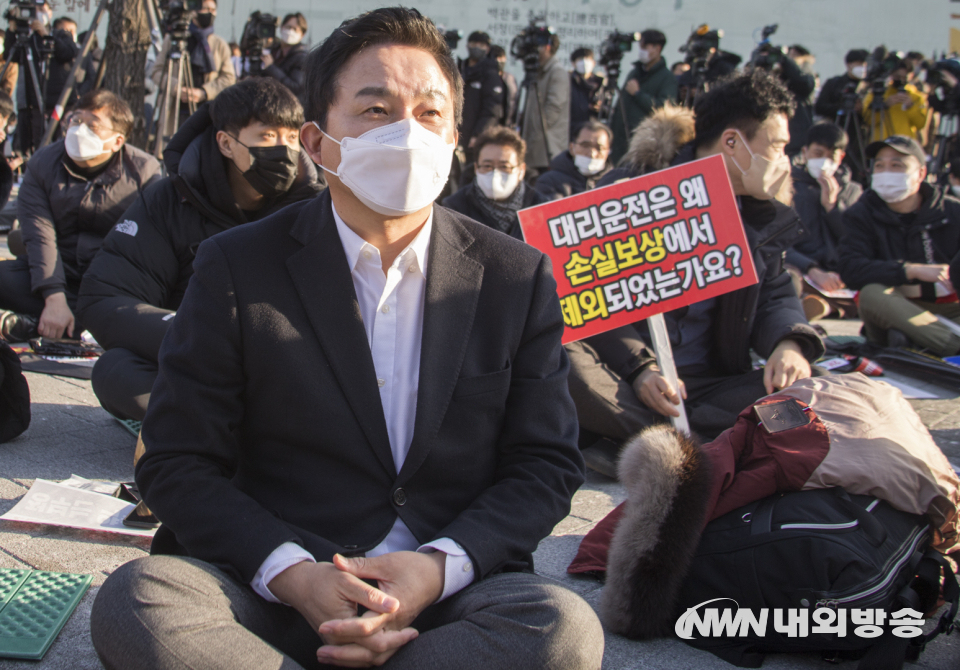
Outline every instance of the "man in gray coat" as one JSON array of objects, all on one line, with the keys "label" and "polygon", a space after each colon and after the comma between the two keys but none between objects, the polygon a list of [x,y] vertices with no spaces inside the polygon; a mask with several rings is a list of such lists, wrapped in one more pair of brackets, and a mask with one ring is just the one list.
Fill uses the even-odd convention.
[{"label": "man in gray coat", "polygon": [[36,152],[28,164],[18,197],[18,213],[28,257],[0,263],[0,337],[12,341],[23,341],[38,334],[50,338],[79,336],[74,314],[81,278],[101,245],[104,238],[144,187],[160,177],[160,162],[146,153],[125,143],[135,121],[128,104],[108,90],[98,89],[82,96],[69,120],[66,137]]},{"label": "man in gray coat", "polygon": [[522,135],[527,144],[526,164],[529,173],[536,174],[548,170],[553,157],[567,148],[569,128],[570,86],[569,74],[555,56],[560,44],[558,35],[550,35],[550,42],[539,47],[540,64],[535,88],[527,99],[522,128]]}]

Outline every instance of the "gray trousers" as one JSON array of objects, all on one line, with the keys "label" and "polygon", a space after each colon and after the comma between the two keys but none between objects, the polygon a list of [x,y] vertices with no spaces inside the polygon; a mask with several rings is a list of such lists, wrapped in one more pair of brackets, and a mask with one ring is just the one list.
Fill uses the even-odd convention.
[{"label": "gray trousers", "polygon": [[[324,643],[295,608],[269,603],[210,564],[194,559],[169,556],[148,556],[122,565],[107,579],[97,595],[91,615],[91,635],[97,652],[106,670],[138,668],[210,670],[328,668],[316,660],[316,650]],[[577,595],[535,574],[509,573],[488,578],[426,609],[412,624],[421,635],[403,647],[383,666],[392,669],[426,670],[431,668],[478,669],[598,669],[601,665],[604,644],[602,628],[592,608]]]}]

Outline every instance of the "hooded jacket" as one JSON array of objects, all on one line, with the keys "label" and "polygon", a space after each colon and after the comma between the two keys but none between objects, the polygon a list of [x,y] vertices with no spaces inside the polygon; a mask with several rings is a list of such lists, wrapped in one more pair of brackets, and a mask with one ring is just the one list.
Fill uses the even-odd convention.
[{"label": "hooded jacket", "polygon": [[30,160],[17,198],[18,215],[30,264],[32,290],[45,298],[52,293],[65,290],[76,291],[83,276],[106,236],[141,190],[160,177],[160,164],[154,157],[125,143],[107,168],[89,180],[70,167],[63,139],[37,151]]},{"label": "hooded jacket", "polygon": [[678,80],[669,69],[663,57],[648,70],[638,61],[626,80],[636,79],[640,86],[637,93],[630,95],[624,88],[620,92],[620,104],[615,108],[611,122],[614,137],[611,147],[611,162],[616,165],[628,150],[630,133],[657,108],[662,107],[665,103],[676,101],[678,94]]},{"label": "hooded jacket", "polygon": [[227,161],[220,152],[216,142],[216,133],[205,105],[184,124],[168,146],[164,158],[170,176],[145,191],[124,214],[108,236],[80,288],[78,315],[104,348],[124,347],[145,358],[155,361],[164,335],[182,299],[193,270],[193,261],[200,243],[219,232],[262,218],[292,203],[311,198],[324,188],[312,163],[301,150],[298,174],[290,191],[253,213],[246,213],[238,207],[229,185]]},{"label": "hooded jacket", "polygon": [[[935,263],[950,264],[950,277],[960,277],[960,201],[947,193],[945,189],[924,183],[919,190],[923,199],[921,207],[912,215],[903,216],[895,212],[872,190],[867,191],[844,215],[845,233],[840,243],[840,270],[843,280],[850,288],[859,289],[874,283],[886,286],[900,286],[908,283],[904,268],[905,263]],[[914,282],[920,285],[923,300],[932,302],[935,298],[934,283]]]},{"label": "hooded jacket", "polygon": [[608,172],[596,185],[600,187],[669,167],[682,147],[692,141],[695,135],[695,118],[692,110],[672,103],[668,103],[656,110],[636,128],[632,136],[628,150],[619,166]]},{"label": "hooded jacket", "polygon": [[[824,353],[823,342],[808,323],[783,262],[784,253],[799,237],[799,218],[793,210],[780,202],[759,200],[741,195],[738,202],[746,236],[760,283],[717,296],[711,319],[713,346],[710,358],[712,376],[727,376],[743,374],[752,370],[751,349],[765,359],[783,339],[793,339],[799,344],[806,359],[814,362]],[[654,354],[635,326],[631,324],[587,339],[603,361],[622,378],[631,380],[656,361]],[[661,169],[669,158],[664,151],[672,146],[671,138],[685,137],[684,125],[691,120],[686,114],[676,111],[666,113],[644,130],[644,137],[631,158],[631,165]],[[673,159],[673,165],[695,160],[694,145],[686,144]],[[629,169],[621,168],[608,174],[600,185],[618,180],[636,175]],[[664,140],[655,142],[652,134],[662,132]],[[651,130],[651,137],[646,136],[646,130]]]},{"label": "hooded jacket", "polygon": [[843,214],[862,196],[862,187],[851,179],[851,171],[842,164],[834,175],[840,187],[837,203],[830,212],[826,212],[821,202],[821,185],[809,173],[802,163],[793,166],[792,176],[794,187],[794,208],[800,217],[802,227],[801,238],[787,251],[786,262],[806,273],[812,267],[837,273],[839,266],[839,256],[838,245],[843,233]]},{"label": "hooded jacket", "polygon": [[551,162],[550,170],[540,175],[536,182],[535,189],[549,200],[558,199],[593,189],[601,178],[611,170],[607,164],[602,171],[589,177],[582,174],[576,166],[572,155],[568,149],[556,155]]}]

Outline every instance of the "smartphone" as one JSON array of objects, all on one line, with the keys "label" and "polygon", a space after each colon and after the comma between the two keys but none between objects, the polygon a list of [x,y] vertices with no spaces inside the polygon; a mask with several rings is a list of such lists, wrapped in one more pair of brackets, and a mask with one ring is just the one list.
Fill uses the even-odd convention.
[{"label": "smartphone", "polygon": [[141,500],[122,522],[125,526],[148,529],[153,529],[160,526],[160,522],[143,501]]}]

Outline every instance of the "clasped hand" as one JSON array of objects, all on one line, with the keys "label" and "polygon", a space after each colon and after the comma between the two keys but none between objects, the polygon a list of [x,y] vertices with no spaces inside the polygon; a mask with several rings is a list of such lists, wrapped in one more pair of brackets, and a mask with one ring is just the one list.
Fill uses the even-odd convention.
[{"label": "clasped hand", "polygon": [[[299,563],[284,571],[270,582],[269,588],[280,600],[294,606],[320,635],[324,643],[317,651],[319,662],[347,667],[365,667],[382,665],[403,646],[417,637],[419,632],[409,626],[424,609],[438,599],[443,591],[446,553],[421,553],[405,551],[386,554],[372,558],[346,558],[336,554],[332,563]],[[376,579],[379,589],[367,584],[364,579]],[[369,610],[358,617],[358,604]]]}]

